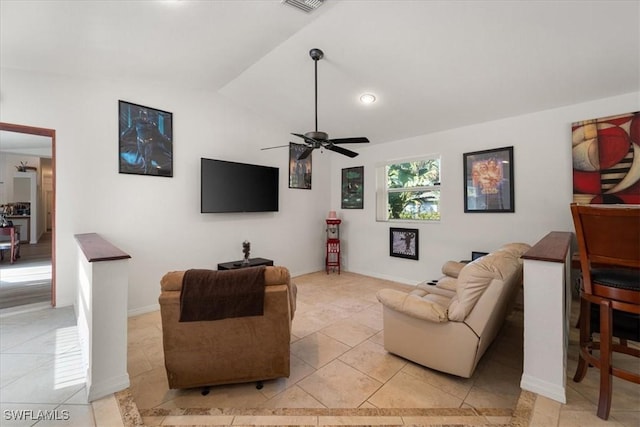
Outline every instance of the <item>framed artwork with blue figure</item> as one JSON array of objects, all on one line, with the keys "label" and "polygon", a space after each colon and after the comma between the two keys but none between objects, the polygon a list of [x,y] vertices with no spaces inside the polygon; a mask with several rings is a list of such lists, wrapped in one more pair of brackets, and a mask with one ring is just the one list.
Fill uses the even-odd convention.
[{"label": "framed artwork with blue figure", "polygon": [[119,100],[119,173],[171,177],[173,176],[173,132],[172,113]]},{"label": "framed artwork with blue figure", "polygon": [[463,154],[464,180],[464,212],[468,213],[477,212],[515,212],[514,195],[514,181],[513,146]]}]

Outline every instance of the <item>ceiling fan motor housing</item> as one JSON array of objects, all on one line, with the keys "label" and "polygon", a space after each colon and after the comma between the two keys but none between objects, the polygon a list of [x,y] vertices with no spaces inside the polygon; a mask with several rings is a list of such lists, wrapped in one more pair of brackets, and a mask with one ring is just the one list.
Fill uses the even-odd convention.
[{"label": "ceiling fan motor housing", "polygon": [[315,61],[317,61],[323,58],[324,54],[322,50],[317,48],[314,48],[310,50],[309,54],[311,58]]},{"label": "ceiling fan motor housing", "polygon": [[304,134],[307,138],[310,138],[316,140],[323,141],[328,140],[328,134],[324,132],[320,131],[311,131]]}]

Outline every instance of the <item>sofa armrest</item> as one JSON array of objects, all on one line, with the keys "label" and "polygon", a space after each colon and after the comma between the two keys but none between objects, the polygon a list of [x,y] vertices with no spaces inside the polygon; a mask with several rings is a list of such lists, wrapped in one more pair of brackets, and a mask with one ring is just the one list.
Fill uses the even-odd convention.
[{"label": "sofa armrest", "polygon": [[445,275],[454,278],[458,278],[460,272],[467,264],[467,263],[452,261],[448,261],[443,264],[441,272]]},{"label": "sofa armrest", "polygon": [[428,300],[416,295],[392,289],[382,289],[377,294],[377,298],[384,306],[412,317],[437,323],[447,322],[447,308],[433,301]]}]

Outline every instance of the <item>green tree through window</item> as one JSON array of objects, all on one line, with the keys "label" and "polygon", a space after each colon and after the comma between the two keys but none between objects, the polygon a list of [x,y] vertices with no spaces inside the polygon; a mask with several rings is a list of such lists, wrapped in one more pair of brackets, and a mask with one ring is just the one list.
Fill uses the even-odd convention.
[{"label": "green tree through window", "polygon": [[403,161],[386,165],[384,171],[386,180],[384,191],[386,195],[386,220],[427,220],[436,221],[440,220],[439,206],[440,202],[440,157],[434,157],[417,160]]}]

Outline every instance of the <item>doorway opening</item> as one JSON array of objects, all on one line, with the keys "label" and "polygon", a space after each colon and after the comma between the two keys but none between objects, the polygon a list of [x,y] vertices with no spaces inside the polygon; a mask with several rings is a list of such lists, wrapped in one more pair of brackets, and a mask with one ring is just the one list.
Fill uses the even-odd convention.
[{"label": "doorway opening", "polygon": [[[36,179],[39,184],[41,192],[39,214],[31,215],[30,209],[22,212],[22,216],[11,216],[19,224],[20,235],[19,257],[12,263],[5,258],[0,265],[3,272],[0,282],[0,309],[30,304],[42,299],[43,291],[48,295],[52,307],[56,306],[56,280],[55,241],[56,237],[55,220],[55,204],[56,184],[55,161],[56,149],[55,130],[30,126],[0,122],[0,132],[9,139],[13,136],[33,136],[44,137],[50,141],[51,147],[51,155],[50,160],[46,159],[42,162],[40,170],[36,168],[35,172],[40,174]],[[29,174],[33,169],[18,168],[18,172]],[[50,280],[50,284],[46,282],[49,289],[43,289],[42,285],[46,280]],[[3,288],[11,290],[4,293]],[[35,225],[32,221],[39,221]],[[26,286],[19,286],[22,282]],[[3,185],[9,185],[6,181]]]}]

